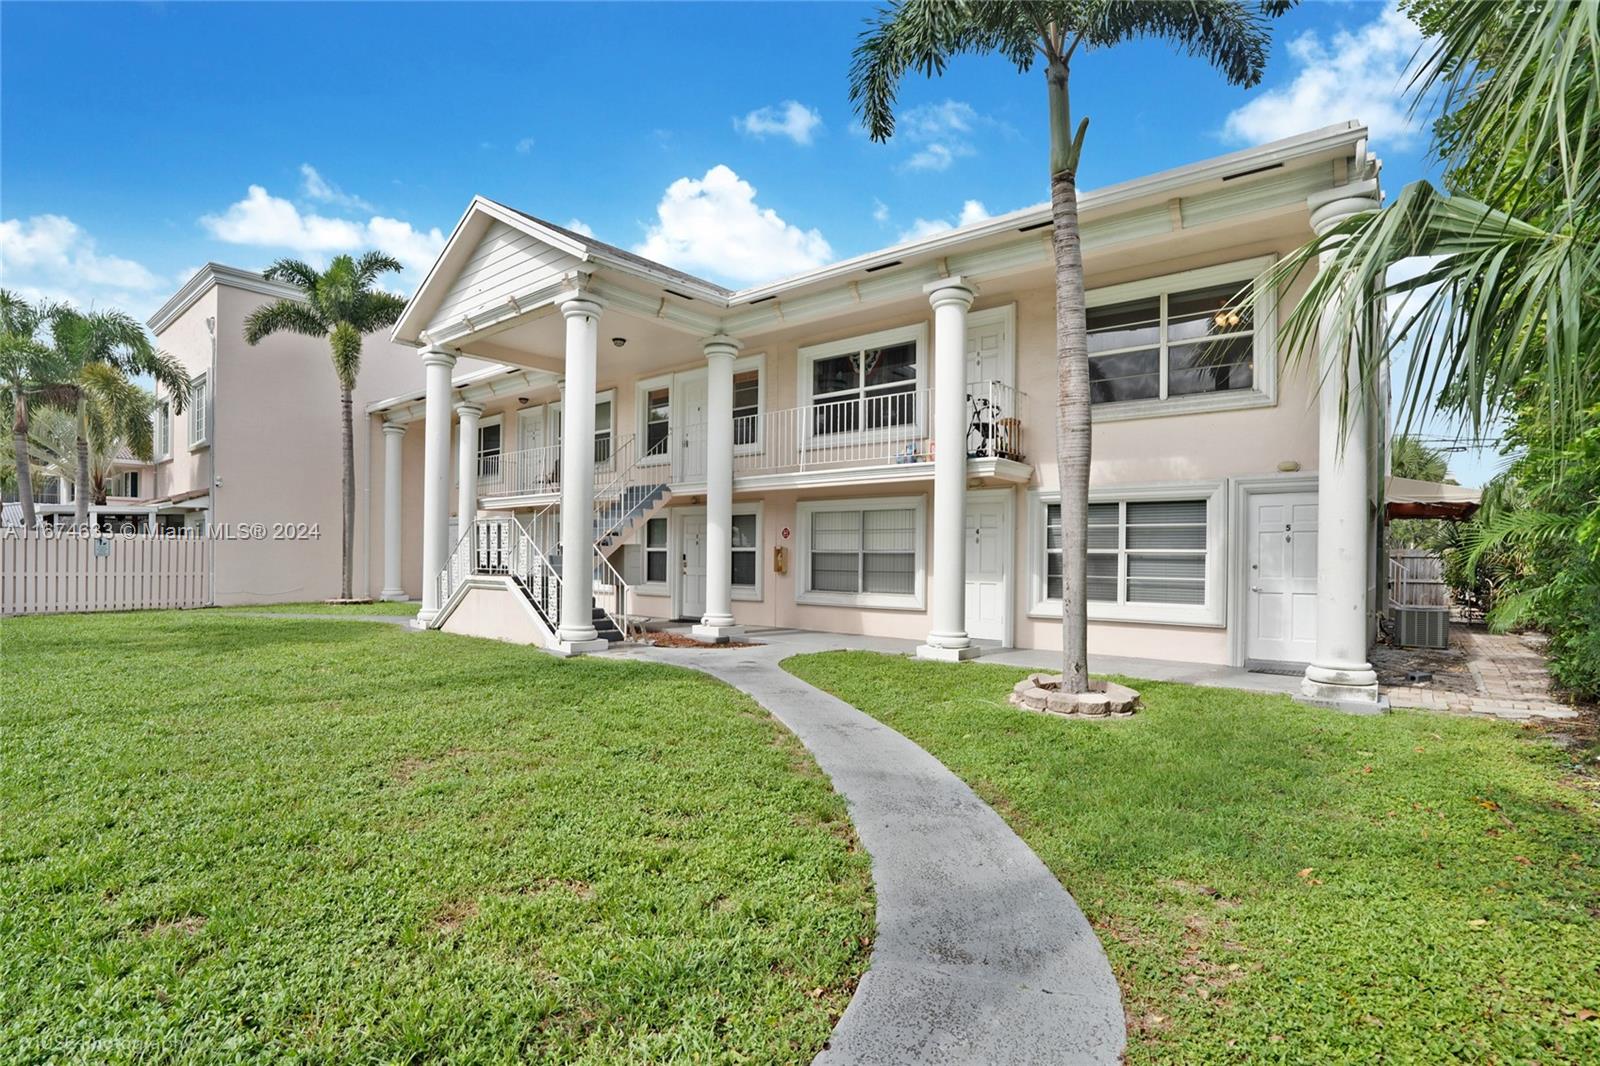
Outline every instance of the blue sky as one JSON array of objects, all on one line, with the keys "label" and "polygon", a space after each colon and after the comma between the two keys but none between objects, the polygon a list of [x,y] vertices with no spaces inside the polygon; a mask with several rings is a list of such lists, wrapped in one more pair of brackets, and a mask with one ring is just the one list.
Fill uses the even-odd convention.
[{"label": "blue sky", "polygon": [[[910,78],[901,94],[901,131],[885,146],[861,135],[847,99],[849,56],[870,4],[27,4],[0,4],[0,283],[23,292],[149,313],[207,259],[255,269],[284,254],[320,261],[342,250],[381,246],[408,264],[401,285],[414,286],[473,194],[482,194],[736,286],[877,248],[903,237],[1040,202],[1047,196],[1044,83],[991,58],[960,59],[939,79]],[[1081,182],[1089,188],[1352,117],[1369,122],[1390,192],[1428,172],[1423,131],[1405,116],[1398,81],[1418,42],[1409,24],[1381,3],[1308,2],[1278,21],[1266,83],[1253,91],[1228,87],[1206,65],[1151,42],[1128,45],[1075,62],[1074,103],[1092,122]],[[1456,457],[1456,474],[1473,481],[1482,460]]]}]

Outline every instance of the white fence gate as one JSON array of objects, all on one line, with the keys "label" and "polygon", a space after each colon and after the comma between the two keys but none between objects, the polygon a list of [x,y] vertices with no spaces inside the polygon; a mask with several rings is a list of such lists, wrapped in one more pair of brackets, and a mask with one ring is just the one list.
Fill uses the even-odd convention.
[{"label": "white fence gate", "polygon": [[9,530],[0,535],[0,616],[41,613],[87,612],[204,607],[211,604],[210,580],[213,544],[209,538],[192,532],[125,534]]}]

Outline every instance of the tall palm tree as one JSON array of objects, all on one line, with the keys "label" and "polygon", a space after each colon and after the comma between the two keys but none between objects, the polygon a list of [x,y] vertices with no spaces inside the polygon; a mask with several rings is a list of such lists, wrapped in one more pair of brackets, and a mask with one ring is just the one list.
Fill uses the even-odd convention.
[{"label": "tall palm tree", "polygon": [[96,417],[121,425],[128,416],[132,375],[149,375],[169,393],[174,412],[184,411],[192,385],[187,371],[175,358],[157,349],[143,326],[129,314],[116,309],[83,311],[59,306],[51,317],[51,331],[57,356],[66,362],[67,376],[61,384],[75,410],[76,421],[75,526],[87,529],[92,488],[89,462],[91,422]]},{"label": "tall palm tree", "polygon": [[268,279],[288,282],[303,291],[303,299],[282,299],[254,310],[246,320],[244,337],[252,346],[278,331],[327,338],[340,391],[342,430],[342,548],[341,599],[352,599],[352,586],[355,497],[352,395],[359,373],[363,336],[394,324],[405,306],[403,298],[372,287],[383,274],[402,270],[397,259],[379,252],[366,252],[358,258],[339,255],[320,273],[301,260],[280,259],[263,273]]},{"label": "tall palm tree", "polygon": [[[131,385],[130,399],[142,394],[143,401],[126,407],[121,418],[108,420],[100,409],[92,409],[90,421],[90,495],[95,504],[104,505],[108,500],[110,483],[125,455],[148,463],[153,457],[153,437],[149,422],[157,401],[154,395],[136,385]],[[72,480],[76,473],[77,418],[74,410],[43,404],[34,411],[27,448],[30,458],[46,476]]]},{"label": "tall palm tree", "polygon": [[938,75],[953,56],[996,53],[1026,74],[1041,60],[1047,88],[1050,137],[1049,165],[1056,277],[1057,411],[1057,453],[1063,548],[1063,691],[1087,691],[1087,529],[1091,434],[1085,299],[1076,180],[1089,119],[1073,124],[1069,91],[1070,64],[1076,53],[1147,37],[1160,38],[1218,68],[1229,83],[1248,87],[1260,81],[1270,43],[1265,17],[1286,5],[1276,3],[1250,4],[1228,0],[1091,0],[999,3],[980,0],[900,0],[873,18],[853,54],[850,95],[874,140],[884,141],[894,133],[894,103],[902,78],[912,70],[927,76]]},{"label": "tall palm tree", "polygon": [[8,400],[13,413],[12,442],[18,497],[24,528],[35,528],[36,517],[30,461],[27,445],[30,423],[30,402],[65,376],[65,367],[57,352],[42,334],[56,310],[55,306],[45,301],[31,303],[9,290],[0,290],[0,395]]}]

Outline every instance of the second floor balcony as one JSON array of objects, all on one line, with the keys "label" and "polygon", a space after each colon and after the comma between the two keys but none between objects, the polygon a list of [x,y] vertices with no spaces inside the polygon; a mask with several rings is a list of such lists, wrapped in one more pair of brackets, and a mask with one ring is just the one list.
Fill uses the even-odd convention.
[{"label": "second floor balcony", "polygon": [[[822,402],[735,417],[733,428],[735,489],[755,489],[930,479],[937,444],[933,432],[934,395],[931,389],[906,389],[877,395]],[[633,467],[629,481],[665,484],[680,490],[692,490],[705,482],[708,426],[703,423],[667,427],[643,443],[633,436],[614,442],[609,435],[595,440],[595,482],[608,482]],[[1019,483],[1032,474],[1026,455],[1022,414],[1028,404],[1025,394],[997,380],[969,384],[966,400],[967,417],[966,452],[976,474]],[[489,504],[555,499],[561,488],[561,446],[552,446],[480,456],[479,495]]]}]

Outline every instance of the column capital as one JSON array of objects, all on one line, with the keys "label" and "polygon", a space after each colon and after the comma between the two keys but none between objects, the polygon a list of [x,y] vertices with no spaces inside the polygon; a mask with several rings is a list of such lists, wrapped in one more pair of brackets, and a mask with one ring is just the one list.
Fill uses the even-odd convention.
[{"label": "column capital", "polygon": [[386,435],[395,436],[403,436],[407,428],[404,424],[388,421],[383,421],[382,426],[383,431]]},{"label": "column capital", "polygon": [[735,338],[721,334],[705,338],[702,342],[703,352],[707,359],[722,357],[732,358],[736,357],[743,347],[743,342]]},{"label": "column capital", "polygon": [[421,350],[421,361],[424,366],[430,366],[441,365],[451,369],[455,364],[458,358],[454,353],[442,348],[434,347],[428,347]]},{"label": "column capital", "polygon": [[483,405],[471,401],[461,400],[454,404],[455,413],[464,418],[474,418],[482,415],[484,411]]},{"label": "column capital", "polygon": [[587,293],[583,293],[560,303],[560,309],[563,315],[569,319],[580,316],[597,319],[603,309],[603,305],[598,299]]},{"label": "column capital", "polygon": [[1374,211],[1382,207],[1377,179],[1365,179],[1331,189],[1311,193],[1307,198],[1313,230],[1320,236],[1341,222],[1355,214],[1368,211]]},{"label": "column capital", "polygon": [[978,285],[963,276],[951,276],[926,284],[923,290],[928,297],[931,305],[936,308],[944,304],[957,303],[969,308],[978,293]]}]

